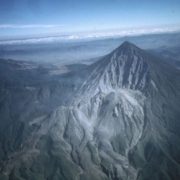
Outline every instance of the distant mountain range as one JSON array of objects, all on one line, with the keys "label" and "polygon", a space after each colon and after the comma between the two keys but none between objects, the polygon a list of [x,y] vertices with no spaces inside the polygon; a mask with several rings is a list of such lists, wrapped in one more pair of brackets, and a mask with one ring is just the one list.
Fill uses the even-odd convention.
[{"label": "distant mountain range", "polygon": [[172,65],[168,64],[165,60],[139,48],[130,42],[125,41],[117,48],[91,65],[84,65],[80,64],[64,66],[58,68],[54,66],[44,66],[34,63],[9,60],[0,60],[0,135],[0,180],[121,180],[176,180],[180,179],[180,78],[180,71]]}]

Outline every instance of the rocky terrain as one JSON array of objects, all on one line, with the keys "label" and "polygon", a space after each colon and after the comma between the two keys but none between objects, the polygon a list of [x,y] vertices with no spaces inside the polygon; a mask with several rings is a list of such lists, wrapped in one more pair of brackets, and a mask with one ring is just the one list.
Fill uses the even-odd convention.
[{"label": "rocky terrain", "polygon": [[41,66],[34,63],[26,63],[10,60],[0,60],[0,134],[0,180],[121,180],[180,180],[180,71],[159,58],[143,50],[128,42],[124,42],[122,45],[107,55],[90,65],[71,65],[58,69],[53,66]]}]

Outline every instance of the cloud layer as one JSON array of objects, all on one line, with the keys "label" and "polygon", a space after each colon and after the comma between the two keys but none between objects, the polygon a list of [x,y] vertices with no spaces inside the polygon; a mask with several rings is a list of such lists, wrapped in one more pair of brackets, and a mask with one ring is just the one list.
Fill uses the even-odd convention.
[{"label": "cloud layer", "polygon": [[39,28],[43,28],[41,29],[48,28],[59,28],[63,27],[62,25],[52,24],[0,24],[0,29],[24,29]]},{"label": "cloud layer", "polygon": [[[55,34],[47,35],[42,37],[38,37],[24,38],[12,40],[0,40],[0,44],[24,44],[43,43],[48,43],[66,41],[73,41],[91,39],[98,39],[112,37],[135,36],[134,35],[154,34],[162,33],[179,32],[180,32],[180,25],[175,25],[171,26],[165,25],[164,26],[136,28],[117,29],[105,30],[101,30],[85,32],[80,32],[64,34],[63,33],[59,34]],[[53,28],[62,27],[59,25],[10,25],[0,25],[0,28]]]}]

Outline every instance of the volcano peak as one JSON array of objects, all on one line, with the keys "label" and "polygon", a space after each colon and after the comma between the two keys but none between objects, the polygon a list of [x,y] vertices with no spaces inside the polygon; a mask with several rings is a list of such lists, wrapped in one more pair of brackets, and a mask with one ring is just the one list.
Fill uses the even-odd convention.
[{"label": "volcano peak", "polygon": [[132,43],[128,41],[124,41],[119,47],[114,50],[114,52],[118,53],[119,54],[129,55],[134,54],[141,54],[141,49],[137,47],[137,46]]}]

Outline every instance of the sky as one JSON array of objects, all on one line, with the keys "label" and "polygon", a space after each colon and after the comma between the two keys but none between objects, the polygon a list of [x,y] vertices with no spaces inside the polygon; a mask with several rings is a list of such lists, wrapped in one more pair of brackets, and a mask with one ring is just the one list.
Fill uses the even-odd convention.
[{"label": "sky", "polygon": [[65,35],[69,33],[82,32],[91,32],[99,34],[103,33],[122,32],[125,34],[130,31],[144,32],[155,31],[164,31],[180,29],[180,0],[0,0],[0,37],[1,39],[9,37],[42,36],[46,36],[54,34],[63,34]]}]

